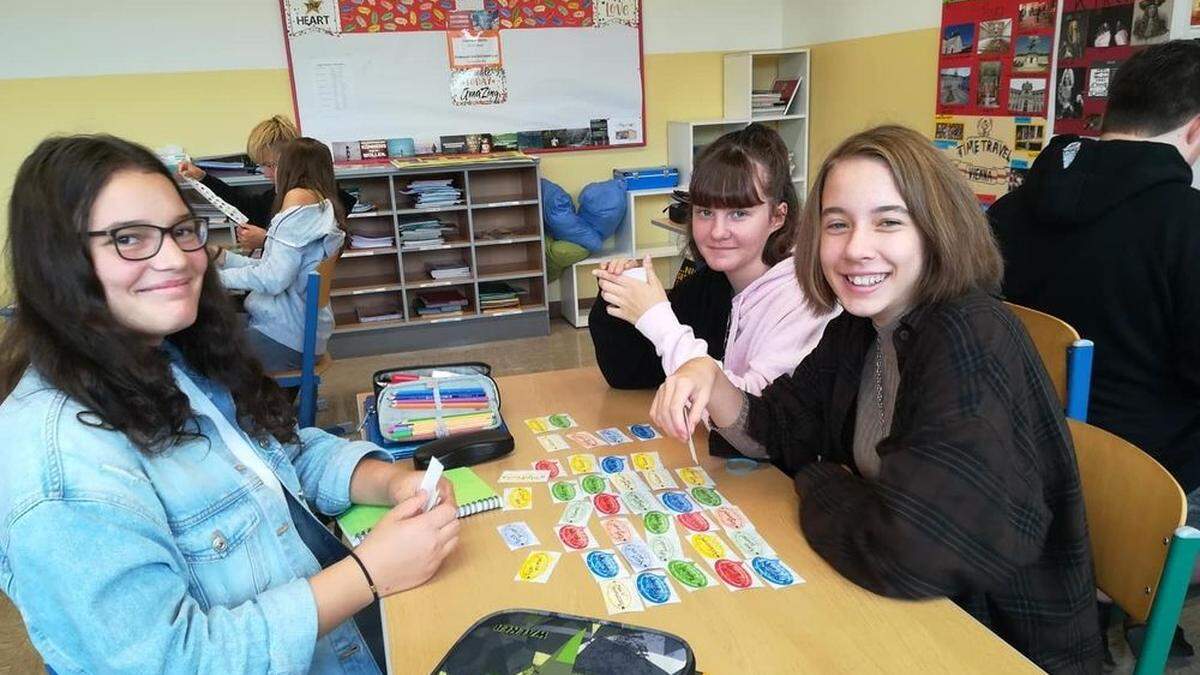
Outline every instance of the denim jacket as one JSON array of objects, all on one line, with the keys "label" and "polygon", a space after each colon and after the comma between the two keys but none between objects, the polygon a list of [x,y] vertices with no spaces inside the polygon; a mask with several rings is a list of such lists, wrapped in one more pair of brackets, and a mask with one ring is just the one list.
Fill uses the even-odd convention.
[{"label": "denim jacket", "polygon": [[[332,206],[327,199],[320,203],[289,208],[275,215],[269,227],[261,259],[254,259],[228,251],[219,274],[225,288],[251,291],[245,300],[245,308],[249,315],[248,327],[297,352],[302,352],[307,275],[316,269],[319,263],[341,247],[346,235],[338,228]],[[334,317],[330,306],[319,309],[316,354],[323,354],[334,325]]]},{"label": "denim jacket", "polygon": [[[316,605],[307,579],[321,570],[317,560],[298,535],[285,501],[232,456],[209,417],[195,416],[202,438],[181,442],[154,457],[140,453],[121,432],[99,428],[78,403],[47,384],[32,367],[0,407],[0,438],[4,438],[4,470],[0,474],[0,588],[19,608],[34,645],[57,673],[160,672],[199,673],[378,673],[354,621],[347,621],[318,640]],[[283,445],[271,437],[250,441],[287,490],[325,514],[336,514],[349,508],[349,482],[355,466],[365,455],[387,460],[387,455],[371,444],[344,441],[316,429],[300,429],[298,444]],[[228,418],[234,413],[230,392],[193,373],[192,378]]]}]

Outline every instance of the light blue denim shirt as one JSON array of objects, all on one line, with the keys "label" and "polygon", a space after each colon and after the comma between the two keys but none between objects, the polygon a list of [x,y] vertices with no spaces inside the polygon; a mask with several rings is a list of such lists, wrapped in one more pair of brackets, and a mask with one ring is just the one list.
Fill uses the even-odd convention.
[{"label": "light blue denim shirt", "polygon": [[[316,605],[307,580],[321,567],[296,532],[285,501],[233,457],[208,417],[196,416],[202,438],[186,441],[154,457],[142,454],[121,433],[92,426],[83,408],[30,370],[0,407],[0,438],[4,439],[4,470],[0,474],[0,588],[20,610],[35,647],[57,673],[161,672],[200,673],[373,673],[379,672],[354,622],[348,620],[318,640]],[[316,429],[301,429],[299,444],[282,445],[272,438],[251,443],[285,487],[324,514],[336,514],[348,508],[350,475],[362,457],[389,458],[373,444],[341,440]],[[195,374],[191,377],[228,418],[234,405],[228,391]]]},{"label": "light blue denim shirt", "polygon": [[[244,305],[249,317],[248,327],[297,352],[302,352],[306,285],[308,274],[316,269],[320,262],[341,248],[345,235],[337,226],[333,208],[328,199],[319,203],[289,208],[275,215],[269,227],[261,259],[254,259],[228,251],[219,275],[225,288],[250,291]],[[334,325],[334,318],[330,306],[319,309],[316,354],[323,354]]]}]

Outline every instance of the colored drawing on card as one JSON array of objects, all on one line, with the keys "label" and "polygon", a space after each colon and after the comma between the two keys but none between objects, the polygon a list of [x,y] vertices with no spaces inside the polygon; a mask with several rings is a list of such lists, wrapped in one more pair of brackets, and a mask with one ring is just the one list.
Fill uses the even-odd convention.
[{"label": "colored drawing on card", "polygon": [[713,489],[701,486],[692,487],[691,495],[696,502],[706,507],[719,507],[725,502],[720,495]]},{"label": "colored drawing on card", "polygon": [[635,472],[629,471],[624,471],[619,473],[610,475],[609,479],[614,488],[620,493],[624,493],[646,489],[645,486]]},{"label": "colored drawing on card", "polygon": [[653,554],[661,560],[666,561],[678,559],[684,557],[684,555],[677,536],[672,533],[663,535],[648,535],[647,544]]},{"label": "colored drawing on card", "polygon": [[574,480],[563,480],[552,483],[550,487],[551,496],[556,503],[569,502],[575,500],[578,495],[578,489]]},{"label": "colored drawing on card", "polygon": [[549,478],[552,479],[556,478],[564,473],[564,469],[558,460],[548,459],[542,459],[533,463],[532,467],[534,470],[549,471]]},{"label": "colored drawing on card", "polygon": [[676,517],[680,525],[687,530],[698,533],[715,531],[715,525],[706,516],[702,511],[694,511],[687,513],[679,514]]},{"label": "colored drawing on card", "polygon": [[556,429],[567,429],[579,426],[568,413],[556,413],[543,418],[549,428]]},{"label": "colored drawing on card", "polygon": [[753,525],[741,510],[741,509],[731,504],[726,504],[711,511],[711,514],[722,528],[728,531],[733,531],[745,529],[753,529]]},{"label": "colored drawing on card", "polygon": [[658,559],[644,542],[640,540],[634,540],[617,546],[617,547],[635,573],[650,569],[662,567],[664,563]]},{"label": "colored drawing on card", "polygon": [[595,455],[585,453],[572,455],[568,457],[568,464],[572,473],[577,474],[594,473],[597,469]]},{"label": "colored drawing on card", "polygon": [[556,533],[559,539],[566,549],[571,550],[582,550],[590,548],[596,548],[598,544],[588,529],[582,526],[568,525],[562,525],[557,528]]},{"label": "colored drawing on card", "polygon": [[595,433],[607,443],[611,445],[615,445],[632,442],[633,441],[618,428],[613,427],[599,430]]},{"label": "colored drawing on card", "polygon": [[638,574],[635,580],[635,586],[644,602],[654,605],[658,605],[681,602],[669,581],[667,575],[651,571],[647,571]]},{"label": "colored drawing on card", "polygon": [[586,449],[590,449],[606,445],[603,441],[591,433],[584,431],[580,431],[567,434],[566,437],[571,440],[580,445]]},{"label": "colored drawing on card", "polygon": [[582,501],[574,501],[568,503],[559,521],[559,525],[573,525],[581,527],[586,526],[592,514],[593,508],[590,502]]},{"label": "colored drawing on card", "polygon": [[774,587],[783,587],[804,581],[793,570],[777,558],[771,557],[756,557],[751,560],[751,566],[760,577]]},{"label": "colored drawing on card", "polygon": [[702,467],[688,467],[677,469],[676,472],[682,481],[687,485],[692,486],[715,487],[715,484]]},{"label": "colored drawing on card", "polygon": [[628,510],[635,514],[641,515],[657,508],[659,503],[654,499],[652,494],[642,489],[623,493],[621,498]]},{"label": "colored drawing on card", "polygon": [[514,522],[498,526],[497,529],[506,544],[510,550],[515,550],[527,546],[540,545],[539,541],[527,524],[523,522]]},{"label": "colored drawing on card", "polygon": [[613,474],[619,473],[627,469],[627,458],[622,455],[603,456],[600,460],[600,468],[604,473]]},{"label": "colored drawing on card", "polygon": [[690,590],[702,589],[711,585],[711,578],[695,563],[689,560],[671,560],[667,566],[668,572],[681,584]]},{"label": "colored drawing on card", "polygon": [[655,469],[662,466],[661,461],[657,452],[649,452],[645,453],[633,453],[630,457],[633,468],[642,471],[647,471]]},{"label": "colored drawing on card", "polygon": [[584,492],[590,495],[597,495],[606,491],[608,487],[608,483],[604,477],[596,474],[585,475],[581,480],[581,486]]},{"label": "colored drawing on card", "polygon": [[594,507],[597,512],[605,516],[621,514],[624,510],[623,506],[617,495],[609,493],[601,493],[593,496],[592,501]]},{"label": "colored drawing on card", "polygon": [[635,424],[628,427],[631,435],[640,441],[647,441],[661,438],[661,434],[650,424]]},{"label": "colored drawing on card", "polygon": [[532,508],[533,495],[531,489],[527,487],[518,487],[514,488],[506,488],[503,493],[504,505],[504,510],[527,510]]},{"label": "colored drawing on card", "polygon": [[538,583],[544,583],[549,579],[562,554],[554,551],[535,551],[530,553],[520,567],[514,580]]},{"label": "colored drawing on card", "polygon": [[659,494],[659,499],[668,510],[678,513],[687,513],[695,510],[694,502],[684,493],[676,491],[670,491]]},{"label": "colored drawing on card", "polygon": [[550,429],[541,418],[533,418],[524,420],[524,423],[530,431],[536,434],[544,433],[550,430]]},{"label": "colored drawing on card", "polygon": [[720,538],[712,534],[704,533],[698,533],[687,536],[689,542],[696,551],[703,557],[709,560],[716,560],[727,556],[727,551],[723,543]]},{"label": "colored drawing on card", "polygon": [[719,559],[713,564],[714,570],[717,574],[719,578],[729,586],[738,589],[750,588],[756,585],[756,581],[752,575],[747,571],[744,564],[740,561],[725,559]]},{"label": "colored drawing on card", "polygon": [[605,531],[614,545],[618,546],[635,540],[639,538],[636,532],[629,521],[624,518],[614,518],[601,521],[601,526]]},{"label": "colored drawing on card", "polygon": [[776,557],[776,553],[762,537],[754,530],[745,529],[727,532],[727,535],[733,543],[746,558],[763,557]]},{"label": "colored drawing on card", "polygon": [[602,595],[605,600],[607,611],[612,614],[636,611],[643,611],[644,607],[637,594],[630,579],[625,578],[599,582]]},{"label": "colored drawing on card", "polygon": [[570,449],[570,446],[564,438],[558,434],[548,434],[536,437],[540,445],[548,452],[555,452]]},{"label": "colored drawing on card", "polygon": [[598,580],[605,580],[628,577],[628,572],[614,551],[610,549],[588,551],[585,555],[584,560],[589,572]]},{"label": "colored drawing on card", "polygon": [[642,472],[643,478],[653,490],[673,489],[677,489],[678,485],[671,473],[667,468],[661,466],[652,470]]},{"label": "colored drawing on card", "polygon": [[643,515],[643,524],[647,532],[653,534],[666,534],[671,531],[671,517],[660,511],[649,511]]}]

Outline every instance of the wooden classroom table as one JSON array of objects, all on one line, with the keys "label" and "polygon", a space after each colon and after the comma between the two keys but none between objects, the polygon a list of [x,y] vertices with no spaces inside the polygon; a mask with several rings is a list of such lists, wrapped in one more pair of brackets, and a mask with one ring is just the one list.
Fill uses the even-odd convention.
[{"label": "wooden classroom table", "polygon": [[[709,457],[702,433],[696,435],[697,456],[723,496],[741,508],[780,557],[807,582],[779,590],[765,586],[731,593],[722,585],[689,593],[672,579],[682,602],[609,617],[598,586],[586,570],[580,553],[564,553],[546,584],[514,582],[519,566],[532,549],[564,551],[553,530],[564,507],[551,501],[548,488],[534,483],[534,508],[523,511],[492,511],[463,519],[459,546],[429,583],[384,600],[390,673],[430,673],[460,636],[480,618],[505,608],[531,608],[602,618],[660,629],[683,637],[695,652],[697,669],[705,674],[750,673],[1006,673],[1041,672],[1030,661],[948,600],[900,601],[875,595],[842,578],[807,546],[798,526],[798,498],[788,477],[767,464],[744,476],[727,473],[723,460]],[[561,459],[580,451],[598,455],[656,451],[669,469],[692,465],[686,446],[668,438],[604,448],[546,453],[522,420],[566,411],[587,431],[646,422],[653,391],[619,391],[608,388],[597,368],[585,368],[499,378],[503,415],[517,443],[514,452],[498,461],[476,466],[475,471],[501,493],[496,480],[504,469],[531,469],[533,461],[549,456]],[[509,551],[495,528],[510,521],[526,521],[543,545]],[[603,548],[612,547],[594,515],[588,526]],[[682,540],[683,551],[702,567],[707,564]],[[640,531],[641,520],[628,515]]]}]

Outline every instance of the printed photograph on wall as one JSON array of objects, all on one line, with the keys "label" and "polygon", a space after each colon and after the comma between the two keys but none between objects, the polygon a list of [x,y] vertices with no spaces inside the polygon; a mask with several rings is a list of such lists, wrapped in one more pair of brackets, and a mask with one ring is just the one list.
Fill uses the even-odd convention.
[{"label": "printed photograph on wall", "polygon": [[1172,8],[1172,0],[1138,0],[1133,7],[1133,16],[1131,44],[1136,45],[1142,45],[1166,42],[1169,38],[1170,17]]},{"label": "printed photograph on wall", "polygon": [[1070,119],[1083,117],[1083,98],[1082,93],[1085,72],[1083,68],[1077,67],[1060,68],[1057,80],[1055,119]]},{"label": "printed photograph on wall", "polygon": [[1010,112],[1027,115],[1041,115],[1045,113],[1046,103],[1047,81],[1043,78],[1013,78],[1009,84],[1009,91],[1008,108]]},{"label": "printed photograph on wall", "polygon": [[1045,0],[1037,2],[1026,2],[1018,4],[1018,25],[1021,30],[1049,29],[1053,27],[1056,6],[1056,2],[1049,0]]},{"label": "printed photograph on wall", "polygon": [[1133,5],[1129,4],[1095,9],[1090,16],[1089,25],[1089,46],[1096,48],[1103,48],[1128,45],[1130,41],[1130,33],[1129,28],[1132,23]]},{"label": "printed photograph on wall", "polygon": [[1011,50],[1012,26],[1012,19],[995,19],[997,20],[981,21],[979,26],[978,53],[990,55],[1007,53]]},{"label": "printed photograph on wall", "polygon": [[1052,39],[1052,35],[1022,35],[1017,38],[1016,47],[1013,60],[1013,71],[1020,73],[1042,73],[1048,71],[1050,64],[1050,56]]},{"label": "printed photograph on wall", "polygon": [[943,105],[967,105],[969,101],[969,80],[971,71],[970,67],[942,68],[939,77],[939,103]]},{"label": "printed photograph on wall", "polygon": [[1000,89],[1001,62],[981,62],[979,66],[979,75],[976,105],[983,108],[997,108],[1001,105],[999,99]]},{"label": "printed photograph on wall", "polygon": [[1044,141],[1045,125],[1041,124],[1023,124],[1017,123],[1015,129],[1016,141],[1015,146],[1017,150],[1025,151],[1038,152],[1043,148]]},{"label": "printed photograph on wall", "polygon": [[1200,27],[1200,0],[1193,0],[1190,24],[1192,28]]},{"label": "printed photograph on wall", "polygon": [[935,140],[942,140],[959,141],[963,140],[964,125],[961,123],[937,122],[935,125]]},{"label": "printed photograph on wall", "polygon": [[1089,68],[1088,79],[1087,95],[1092,98],[1107,98],[1109,86],[1114,75],[1121,62],[1117,61],[1094,62]]},{"label": "printed photograph on wall", "polygon": [[1060,60],[1067,60],[1081,58],[1087,41],[1089,12],[1085,11],[1064,14],[1060,37],[1058,56]]},{"label": "printed photograph on wall", "polygon": [[974,44],[974,35],[975,25],[971,23],[947,26],[943,31],[941,51],[941,55],[949,55],[968,54],[972,52]]}]

